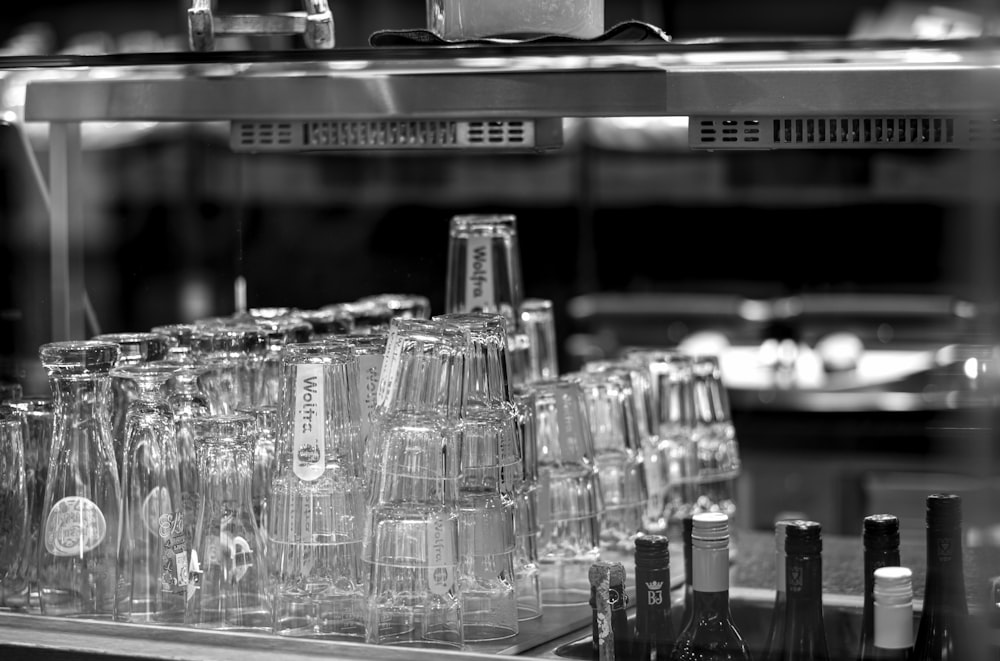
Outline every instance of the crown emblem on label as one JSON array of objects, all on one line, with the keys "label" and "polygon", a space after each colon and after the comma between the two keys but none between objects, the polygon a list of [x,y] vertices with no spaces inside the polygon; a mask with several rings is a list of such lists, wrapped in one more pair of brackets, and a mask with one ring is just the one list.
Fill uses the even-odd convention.
[{"label": "crown emblem on label", "polygon": [[658,590],[662,589],[663,585],[663,581],[654,581],[646,583],[647,589],[652,590]]}]

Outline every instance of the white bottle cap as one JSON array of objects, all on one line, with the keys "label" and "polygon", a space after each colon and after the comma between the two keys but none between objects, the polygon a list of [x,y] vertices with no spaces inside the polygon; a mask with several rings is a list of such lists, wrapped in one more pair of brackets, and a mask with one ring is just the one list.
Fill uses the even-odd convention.
[{"label": "white bottle cap", "polygon": [[913,608],[912,571],[905,567],[883,567],[874,571],[874,643],[876,647],[886,649],[907,649],[913,646]]}]

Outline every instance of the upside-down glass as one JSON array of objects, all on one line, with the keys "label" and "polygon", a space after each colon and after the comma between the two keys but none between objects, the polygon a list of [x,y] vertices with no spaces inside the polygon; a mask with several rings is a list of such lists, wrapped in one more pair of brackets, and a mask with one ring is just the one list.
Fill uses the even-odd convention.
[{"label": "upside-down glass", "polygon": [[23,425],[25,480],[28,508],[28,529],[24,560],[30,585],[29,611],[36,612],[40,611],[37,574],[37,561],[43,514],[43,509],[53,429],[53,400],[51,396],[31,396],[8,403],[18,413]]},{"label": "upside-down glass", "polygon": [[604,501],[604,509],[601,520],[601,540],[603,548],[629,553],[634,550],[634,539],[643,529],[643,516],[648,503],[647,490],[640,451],[637,419],[630,383],[623,375],[608,371],[571,373],[564,377],[579,384],[583,390],[595,452],[595,462]]},{"label": "upside-down glass", "polygon": [[699,464],[699,475],[694,512],[721,512],[727,514],[732,522],[736,517],[736,483],[741,467],[738,443],[730,412],[727,393],[723,382],[718,358],[714,356],[693,356],[692,361],[692,385],[695,420],[695,435]]},{"label": "upside-down glass", "polygon": [[431,307],[429,299],[424,295],[407,294],[383,293],[364,297],[359,299],[355,302],[362,305],[373,304],[386,307],[392,311],[394,317],[419,319],[431,319]]},{"label": "upside-down glass", "polygon": [[53,435],[44,503],[43,548],[39,549],[38,570],[41,611],[44,615],[109,619],[113,617],[121,493],[111,436],[111,424],[108,405],[110,400],[110,370],[118,358],[119,346],[108,342],[67,341],[42,345],[39,350],[41,361],[47,371],[54,398]]},{"label": "upside-down glass", "polygon": [[267,343],[267,348],[261,360],[261,375],[258,385],[259,391],[254,395],[253,406],[277,406],[279,399],[279,390],[281,381],[282,361],[282,349],[289,344],[298,344],[310,341],[314,328],[306,321],[295,317],[285,316],[270,318],[263,317],[255,319],[255,324],[265,332]]},{"label": "upside-down glass", "polygon": [[181,363],[191,361],[193,335],[198,326],[194,324],[177,323],[158,326],[151,328],[150,332],[168,337],[173,340],[167,351],[166,360]]},{"label": "upside-down glass", "polygon": [[350,346],[318,342],[285,347],[283,357],[279,435],[277,464],[271,488],[271,509],[268,521],[268,542],[274,586],[274,632],[284,635],[365,640],[366,596],[362,559],[362,540],[364,531],[365,497],[362,475],[358,360]]},{"label": "upside-down glass", "polygon": [[244,323],[236,325],[207,325],[199,328],[194,334],[193,343],[194,356],[203,370],[201,384],[212,415],[233,414],[242,406],[253,406],[261,384],[261,366],[267,350],[267,334],[255,324]]},{"label": "upside-down glass", "polygon": [[312,327],[312,339],[315,341],[334,338],[351,334],[355,332],[355,324],[353,316],[344,308],[331,308],[330,309],[306,310],[300,311],[299,316]]},{"label": "upside-down glass", "polygon": [[552,300],[529,298],[522,301],[519,312],[519,327],[527,339],[527,374],[525,378],[528,383],[538,381],[555,379],[559,376],[554,309]]},{"label": "upside-down glass", "polygon": [[473,312],[469,313],[452,313],[435,316],[434,320],[452,324],[464,330],[469,335],[465,358],[465,406],[469,408],[501,408],[512,412],[511,404],[510,373],[508,352],[506,322],[503,316],[494,313]]},{"label": "upside-down glass", "polygon": [[177,369],[168,383],[169,394],[168,401],[174,418],[176,443],[178,451],[180,480],[186,532],[189,541],[193,539],[199,500],[198,462],[195,438],[195,421],[210,414],[207,400],[202,391],[199,382],[202,372],[201,368],[191,366]]},{"label": "upside-down glass", "polygon": [[522,458],[522,483],[515,496],[517,500],[515,511],[515,569],[518,605],[518,618],[522,621],[542,616],[542,599],[538,558],[538,466],[535,415],[532,398],[515,389],[514,400]]},{"label": "upside-down glass", "polygon": [[129,365],[113,368],[112,374],[131,381],[136,387],[126,412],[125,431],[125,452],[122,470],[122,512],[118,555],[115,609],[115,618],[127,622],[178,624],[183,622],[187,587],[190,543],[185,524],[180,474],[181,461],[177,445],[175,421],[167,399],[165,386],[176,369],[166,364],[149,363],[142,365]]},{"label": "upside-down glass", "polygon": [[270,494],[276,459],[276,441],[278,433],[278,406],[256,406],[254,407],[239,407],[238,412],[252,417],[254,421],[253,434],[253,461],[251,485],[251,497],[255,519],[262,534],[266,537],[270,507]]},{"label": "upside-down glass", "polygon": [[24,427],[21,414],[8,405],[0,405],[0,610],[24,610],[28,608],[30,599],[29,557],[26,553],[30,534],[28,515],[30,511],[25,481],[24,443]]},{"label": "upside-down glass", "polygon": [[539,528],[539,558],[544,605],[549,606],[581,605],[588,603],[590,594],[588,573],[590,565],[600,558],[600,517],[603,511],[603,499],[594,459],[594,447],[583,393],[579,385],[569,381],[558,380],[538,382],[525,387],[524,392],[534,411],[539,476],[538,514]]},{"label": "upside-down glass", "polygon": [[189,581],[184,622],[188,626],[211,629],[249,629],[270,630],[272,623],[272,605],[265,545],[252,510],[251,494],[254,421],[249,415],[237,414],[210,416],[196,421],[196,442],[198,446],[200,503],[189,565]]},{"label": "upside-down glass", "polygon": [[512,215],[460,215],[452,218],[450,222],[445,312],[482,312],[499,313],[507,320],[509,332],[517,330],[518,314],[522,298],[522,282],[516,217]]},{"label": "upside-down glass", "polygon": [[[92,340],[115,343],[119,348],[119,356],[114,366],[135,365],[164,360],[175,341],[166,335],[150,332],[137,332],[135,333],[108,333],[95,336]],[[117,464],[120,473],[123,459],[125,439],[124,434],[125,414],[135,391],[134,384],[127,379],[112,374],[111,383],[111,396],[112,436]]]}]

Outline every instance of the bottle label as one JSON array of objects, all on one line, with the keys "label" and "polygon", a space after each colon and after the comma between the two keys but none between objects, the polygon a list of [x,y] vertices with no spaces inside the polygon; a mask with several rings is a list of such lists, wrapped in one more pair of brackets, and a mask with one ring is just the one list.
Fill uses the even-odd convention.
[{"label": "bottle label", "polygon": [[367,439],[370,434],[371,426],[371,419],[376,406],[380,375],[383,362],[383,356],[379,354],[366,354],[358,357],[361,380],[360,417],[361,438],[367,445]]},{"label": "bottle label", "polygon": [[902,607],[884,607],[876,604],[874,608],[874,644],[877,648],[890,649],[906,649],[913,646],[913,617],[912,602]]},{"label": "bottle label", "polygon": [[293,449],[293,472],[302,481],[314,481],[320,478],[325,471],[324,420],[325,422],[324,369],[322,365],[300,364],[295,366]]},{"label": "bottle label", "polygon": [[107,523],[103,513],[96,503],[84,497],[70,496],[58,501],[52,508],[47,516],[45,528],[45,547],[50,554],[60,557],[79,556],[96,548],[101,544],[107,534]]},{"label": "bottle label", "polygon": [[466,311],[490,311],[495,309],[495,296],[492,264],[491,239],[486,237],[469,237],[467,247],[466,282]]},{"label": "bottle label", "polygon": [[164,588],[170,590],[188,585],[189,573],[187,554],[188,542],[185,526],[185,517],[183,511],[162,513],[158,520],[158,533],[163,545],[161,556],[162,563],[161,570],[161,582]]},{"label": "bottle label", "polygon": [[448,534],[449,520],[437,514],[430,523],[428,541],[428,556],[430,560],[428,568],[428,581],[431,592],[438,595],[444,595],[455,590],[456,562],[456,550],[453,545],[454,537]]},{"label": "bottle label", "polygon": [[646,597],[645,602],[647,606],[660,606],[664,604],[664,599],[663,590],[665,583],[662,581],[649,581],[644,583]]},{"label": "bottle label", "polygon": [[694,592],[721,592],[729,590],[729,554],[727,548],[719,549],[708,549],[694,548],[692,556],[693,572],[692,580]]}]

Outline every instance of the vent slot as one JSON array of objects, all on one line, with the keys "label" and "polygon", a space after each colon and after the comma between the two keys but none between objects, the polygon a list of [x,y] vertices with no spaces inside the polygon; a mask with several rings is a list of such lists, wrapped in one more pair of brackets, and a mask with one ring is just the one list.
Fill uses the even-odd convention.
[{"label": "vent slot", "polygon": [[297,151],[407,149],[542,149],[562,146],[562,119],[554,118],[541,120],[501,120],[479,121],[443,120],[313,120],[283,123],[267,122],[232,122],[230,146],[236,151]]},{"label": "vent slot", "polygon": [[872,116],[862,117],[830,116],[820,117],[717,118],[691,118],[689,125],[689,145],[694,148],[717,149],[770,149],[807,148],[839,149],[862,148],[945,148],[1000,147],[1000,117],[962,116]]}]

